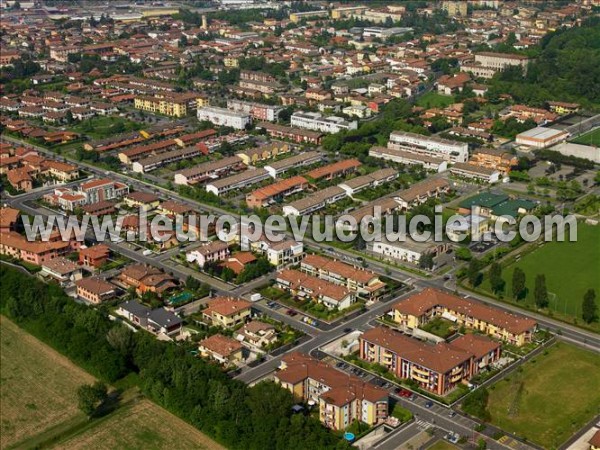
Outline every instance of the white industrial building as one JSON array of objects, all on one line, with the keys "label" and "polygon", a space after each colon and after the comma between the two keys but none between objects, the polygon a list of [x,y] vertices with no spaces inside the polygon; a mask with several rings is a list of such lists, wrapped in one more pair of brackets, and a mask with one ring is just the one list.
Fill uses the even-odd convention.
[{"label": "white industrial building", "polygon": [[388,148],[395,150],[401,150],[412,153],[438,158],[455,163],[467,162],[469,156],[467,143],[459,142],[432,136],[428,136],[405,132],[392,132],[388,144]]},{"label": "white industrial building", "polygon": [[197,117],[199,121],[208,121],[216,125],[230,127],[241,130],[251,123],[251,116],[247,113],[232,111],[228,109],[208,106],[206,107],[199,108],[197,112]]},{"label": "white industrial building", "polygon": [[358,125],[357,121],[348,121],[341,117],[335,116],[323,116],[322,114],[314,112],[296,112],[291,117],[291,126],[306,129],[328,133],[337,133],[344,130],[353,130],[357,129]]},{"label": "white industrial building", "polygon": [[569,133],[565,131],[551,128],[540,127],[536,127],[521,133],[516,136],[516,143],[524,146],[538,148],[543,148],[565,140],[569,137]]}]

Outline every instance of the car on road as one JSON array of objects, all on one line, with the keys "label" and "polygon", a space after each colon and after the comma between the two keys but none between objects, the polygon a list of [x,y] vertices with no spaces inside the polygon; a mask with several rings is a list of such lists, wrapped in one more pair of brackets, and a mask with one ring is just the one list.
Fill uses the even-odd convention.
[{"label": "car on road", "polygon": [[433,406],[433,402],[430,400],[426,402],[425,405],[426,408],[431,408]]},{"label": "car on road", "polygon": [[343,331],[345,333],[349,333],[353,331],[353,329],[351,328],[344,328]]}]

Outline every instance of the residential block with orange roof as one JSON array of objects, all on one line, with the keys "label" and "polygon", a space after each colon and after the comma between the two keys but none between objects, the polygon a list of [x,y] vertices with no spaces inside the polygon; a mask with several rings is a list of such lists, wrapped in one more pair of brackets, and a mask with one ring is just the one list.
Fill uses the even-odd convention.
[{"label": "residential block with orange roof", "polygon": [[202,312],[203,318],[214,326],[221,326],[225,328],[231,328],[245,322],[250,318],[251,312],[251,303],[245,300],[232,297],[217,297],[208,301],[206,308]]},{"label": "residential block with orange roof", "polygon": [[319,419],[326,427],[336,430],[343,430],[356,420],[374,426],[384,422],[388,416],[388,392],[354,376],[343,373],[323,362],[301,353],[295,352],[284,356],[278,370],[274,375],[274,381],[291,392],[297,399],[319,406]]},{"label": "residential block with orange roof", "polygon": [[458,325],[484,333],[490,336],[507,342],[513,345],[520,346],[531,341],[537,326],[536,321],[527,317],[515,314],[475,301],[463,298],[435,289],[428,288],[399,302],[393,307],[394,321],[409,330],[419,327],[435,317],[442,317],[452,321]]}]

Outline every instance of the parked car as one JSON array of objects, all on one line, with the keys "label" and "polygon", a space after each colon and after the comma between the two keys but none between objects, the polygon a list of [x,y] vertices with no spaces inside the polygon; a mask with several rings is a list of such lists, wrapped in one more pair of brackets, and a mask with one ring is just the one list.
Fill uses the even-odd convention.
[{"label": "parked car", "polygon": [[425,405],[426,408],[431,408],[433,406],[433,402],[430,400],[426,402]]}]

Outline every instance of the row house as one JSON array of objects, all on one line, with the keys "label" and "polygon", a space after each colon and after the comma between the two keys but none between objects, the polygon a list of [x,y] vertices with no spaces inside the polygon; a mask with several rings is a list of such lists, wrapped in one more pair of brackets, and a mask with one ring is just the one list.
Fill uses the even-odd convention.
[{"label": "row house", "polygon": [[265,161],[287,153],[291,151],[289,144],[280,141],[276,141],[269,144],[247,149],[235,154],[247,165],[254,165],[259,162]]},{"label": "row house", "polygon": [[0,254],[6,255],[32,264],[41,265],[46,262],[61,256],[64,256],[78,249],[80,244],[76,240],[64,241],[60,240],[60,233],[55,239],[48,241],[29,241],[24,236],[12,231],[0,233]]},{"label": "row house", "polygon": [[357,159],[353,158],[340,161],[316,168],[308,172],[306,175],[307,176],[314,180],[331,180],[335,178],[342,178],[356,171],[362,164]]},{"label": "row house", "polygon": [[350,291],[356,293],[357,297],[369,300],[376,300],[384,294],[386,288],[386,284],[380,280],[378,275],[372,271],[356,267],[346,263],[337,260],[333,260],[316,254],[309,254],[301,261],[300,270],[305,273],[345,287]]},{"label": "row house", "polygon": [[213,161],[203,163],[191,168],[176,172],[174,176],[174,183],[178,185],[192,185],[223,176],[232,172],[233,171],[239,171],[245,169],[246,167],[239,156],[232,156]]},{"label": "row house", "polygon": [[356,294],[350,291],[345,287],[293,269],[284,269],[277,273],[275,281],[277,287],[289,292],[298,299],[309,299],[325,306],[331,310],[342,310],[351,306],[356,300]]},{"label": "row house", "polygon": [[272,204],[281,202],[286,197],[304,191],[308,186],[308,182],[303,176],[296,176],[291,178],[282,180],[265,187],[257,189],[246,196],[246,203],[249,208],[260,208],[267,207]]},{"label": "row house", "polygon": [[388,183],[398,178],[398,171],[392,168],[384,168],[365,175],[354,178],[337,185],[346,191],[347,195],[351,197],[356,194],[366,189],[375,188],[383,184]]},{"label": "row house", "polygon": [[206,184],[205,188],[207,192],[212,193],[218,196],[225,194],[234,190],[242,190],[250,186],[271,178],[269,173],[263,168],[248,168],[247,170],[225,178],[221,178]]},{"label": "row house", "polygon": [[271,163],[264,168],[272,178],[276,179],[292,169],[309,166],[322,160],[323,154],[317,151],[308,151],[291,156]]},{"label": "row house", "polygon": [[308,196],[287,204],[283,208],[283,216],[298,216],[310,214],[326,207],[327,206],[343,199],[347,196],[346,191],[338,186],[332,186],[318,191]]},{"label": "row house", "polygon": [[438,176],[434,177],[428,178],[415,184],[408,188],[397,193],[394,198],[403,210],[408,210],[415,206],[421,205],[422,204],[433,198],[437,198],[443,194],[450,191],[450,185],[447,180]]},{"label": "row house", "polygon": [[296,127],[292,127],[265,122],[261,122],[256,125],[258,129],[264,129],[269,136],[276,138],[280,138],[287,139],[295,143],[304,144],[319,145],[323,137],[323,133],[301,129]]}]

